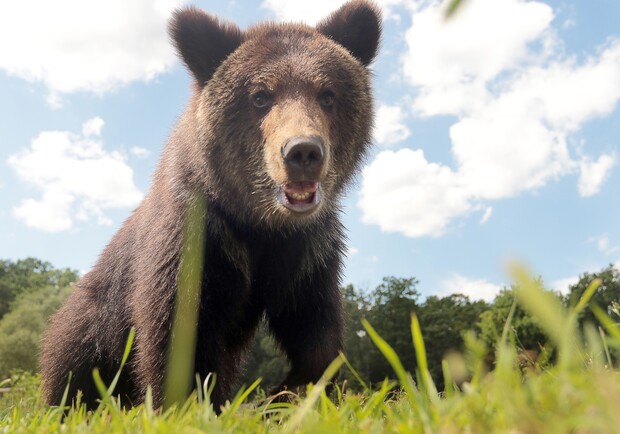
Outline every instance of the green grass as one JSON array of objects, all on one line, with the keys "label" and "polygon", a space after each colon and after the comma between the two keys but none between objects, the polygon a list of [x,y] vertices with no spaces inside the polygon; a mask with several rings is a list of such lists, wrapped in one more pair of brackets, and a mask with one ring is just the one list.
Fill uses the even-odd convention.
[{"label": "green grass", "polygon": [[[235,398],[217,416],[207,399],[214,379],[209,377],[198,392],[181,404],[173,404],[165,410],[153,409],[148,396],[145,404],[133,409],[123,409],[110,393],[111,387],[100,384],[102,399],[100,407],[90,414],[82,408],[72,408],[64,418],[62,408],[48,408],[40,402],[36,379],[25,375],[14,384],[14,391],[0,398],[0,431],[9,433],[30,432],[135,432],[158,433],[196,432],[301,433],[357,432],[450,433],[463,432],[484,433],[607,433],[620,431],[620,373],[613,368],[609,348],[620,348],[620,334],[617,324],[606,315],[602,309],[588,303],[599,283],[595,281],[575,307],[568,311],[524,272],[516,268],[514,272],[519,285],[516,299],[544,328],[553,343],[554,362],[541,366],[523,363],[511,336],[509,318],[494,356],[494,369],[489,372],[485,360],[488,351],[473,334],[466,335],[467,349],[463,355],[446,359],[442,365],[447,387],[444,391],[437,392],[428,370],[422,331],[416,318],[411,321],[412,342],[418,362],[415,382],[391,347],[365,321],[364,325],[370,337],[394,369],[394,378],[358,394],[347,390],[346,385],[338,384],[333,398],[326,397],[325,388],[338,369],[354,369],[344,357],[335,361],[316,385],[310,387],[304,397],[295,399],[293,404],[272,404],[248,399],[259,383],[241,389]],[[584,309],[592,309],[605,328],[600,330],[589,327],[577,331],[577,314]]]}]

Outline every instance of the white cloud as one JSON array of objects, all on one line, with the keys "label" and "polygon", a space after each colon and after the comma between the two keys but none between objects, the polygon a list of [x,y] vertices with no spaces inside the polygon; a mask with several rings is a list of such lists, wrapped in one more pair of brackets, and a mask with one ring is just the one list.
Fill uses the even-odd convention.
[{"label": "white cloud", "polygon": [[[344,4],[348,0],[315,0],[311,2],[286,0],[264,0],[261,5],[264,8],[269,10],[275,15],[277,19],[285,21],[304,22],[310,25],[314,25]],[[386,17],[391,17],[391,8],[400,5],[413,5],[417,0],[376,0],[376,2],[383,10]]]},{"label": "white cloud", "polygon": [[601,155],[597,161],[591,161],[587,158],[581,161],[579,165],[580,169],[580,175],[578,185],[579,194],[584,197],[588,197],[598,193],[605,179],[610,172],[615,163],[615,155]]},{"label": "white cloud", "polygon": [[79,0],[59,0],[53,1],[22,0],[4,3],[0,14],[0,40],[4,41],[0,58],[0,68],[13,75],[29,81],[44,83],[50,92],[48,102],[55,107],[61,103],[61,94],[79,91],[88,91],[100,94],[133,81],[147,81],[169,69],[175,60],[174,52],[168,40],[166,25],[171,10],[181,4],[181,0],[110,0],[103,2],[87,2]]},{"label": "white cloud", "polygon": [[13,215],[30,227],[49,232],[55,232],[70,229],[73,225],[75,219],[85,221],[95,218],[98,224],[109,224],[110,220],[104,214],[105,209],[133,207],[142,199],[142,194],[133,183],[133,172],[119,152],[105,150],[99,137],[103,124],[102,118],[93,118],[83,123],[81,135],[65,131],[43,131],[31,143],[30,148],[8,158],[8,165],[13,168],[21,180],[36,187],[41,193],[41,199],[26,198],[19,205],[13,209]]},{"label": "white cloud", "polygon": [[417,92],[410,111],[417,116],[452,115],[458,119],[449,129],[454,167],[427,161],[421,151],[382,151],[365,170],[359,205],[362,209],[364,222],[378,224],[385,230],[401,232],[409,236],[443,235],[453,220],[479,209],[487,209],[490,202],[544,187],[548,183],[563,176],[579,174],[578,191],[583,196],[596,195],[614,164],[616,155],[602,155],[595,161],[581,150],[569,147],[569,137],[591,119],[608,115],[614,111],[620,99],[620,41],[611,39],[592,56],[580,62],[564,54],[550,25],[554,13],[550,7],[540,2],[517,0],[480,0],[468,2],[462,12],[446,22],[441,7],[434,1],[413,12],[412,25],[406,36],[408,51],[403,59],[403,73]]},{"label": "white cloud", "polygon": [[133,147],[128,151],[133,155],[141,159],[149,157],[151,153],[148,149],[142,147],[136,146]]},{"label": "white cloud", "polygon": [[559,291],[561,294],[566,295],[570,292],[570,286],[574,285],[579,282],[579,277],[575,276],[567,277],[568,278],[559,279],[551,283],[550,288],[555,291]]},{"label": "white cloud", "polygon": [[446,113],[451,114],[471,109],[472,103],[482,105],[490,96],[484,84],[502,72],[515,66],[528,55],[527,47],[529,43],[543,36],[553,17],[552,9],[543,3],[514,0],[478,0],[466,2],[460,11],[449,21],[444,18],[444,8],[435,0],[430,5],[413,14],[411,27],[405,35],[408,51],[404,58],[404,74],[411,84],[420,87],[421,93],[413,107],[422,114],[429,115]]},{"label": "white cloud", "polygon": [[383,151],[364,169],[361,194],[358,205],[363,211],[363,222],[369,224],[378,224],[382,230],[403,232],[406,236],[415,237],[426,235],[439,236],[444,233],[449,223],[454,217],[469,212],[472,208],[467,195],[454,172],[446,166],[427,162],[422,150],[402,149],[398,151]]},{"label": "white cloud", "polygon": [[262,7],[270,10],[279,20],[288,21],[302,21],[307,23],[313,25],[324,18],[347,1],[345,0],[316,0],[311,2],[307,2],[284,0],[266,0],[262,2]]},{"label": "white cloud", "polygon": [[100,136],[102,129],[104,125],[104,120],[99,117],[95,117],[88,120],[83,124],[82,128],[82,132],[83,136],[87,137],[94,136]]},{"label": "white cloud", "polygon": [[600,251],[603,252],[607,251],[609,248],[609,238],[606,236],[601,236],[597,241],[597,246]]},{"label": "white cloud", "polygon": [[29,227],[41,230],[47,232],[57,232],[70,229],[72,225],[72,220],[70,216],[70,207],[75,198],[72,195],[59,191],[50,190],[43,193],[42,200],[27,199],[23,200],[19,207],[13,207],[13,213],[16,218],[22,221]]},{"label": "white cloud", "polygon": [[570,17],[565,20],[564,21],[562,24],[563,29],[570,29],[576,26],[577,24],[576,20],[574,18]]},{"label": "white cloud", "polygon": [[620,246],[612,246],[608,235],[605,234],[598,237],[592,237],[587,241],[596,243],[598,250],[605,255],[610,255],[620,250]]},{"label": "white cloud", "polygon": [[380,105],[377,110],[376,114],[375,127],[373,132],[375,140],[381,145],[388,146],[401,142],[409,137],[411,133],[405,122],[406,113],[404,112],[403,108],[397,105]]},{"label": "white cloud", "polygon": [[484,224],[488,222],[490,219],[492,215],[493,209],[492,207],[487,207],[480,221],[480,224]]},{"label": "white cloud", "polygon": [[502,287],[501,286],[490,282],[485,279],[472,279],[459,274],[454,274],[449,278],[441,282],[441,295],[462,294],[467,296],[473,300],[479,300],[481,299],[490,303],[500,291]]}]

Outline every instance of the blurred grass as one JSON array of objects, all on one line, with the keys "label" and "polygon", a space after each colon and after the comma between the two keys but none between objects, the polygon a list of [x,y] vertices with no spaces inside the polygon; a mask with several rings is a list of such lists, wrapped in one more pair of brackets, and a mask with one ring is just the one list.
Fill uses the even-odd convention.
[{"label": "blurred grass", "polygon": [[446,3],[445,16],[446,20],[451,18],[460,10],[463,5],[463,4],[467,3],[467,0],[447,0]]},{"label": "blurred grass", "polygon": [[[13,384],[15,391],[0,397],[0,432],[10,433],[33,432],[139,432],[149,433],[206,432],[290,433],[339,432],[454,433],[459,432],[488,433],[611,433],[620,431],[620,374],[610,365],[609,348],[620,348],[620,332],[617,324],[600,308],[590,303],[599,283],[594,281],[574,308],[566,309],[522,269],[516,266],[513,271],[517,285],[516,299],[542,326],[552,341],[558,356],[554,364],[523,366],[517,348],[505,332],[497,346],[494,367],[490,372],[485,361],[487,349],[472,333],[466,334],[466,351],[461,355],[452,355],[443,361],[446,389],[438,393],[428,372],[423,332],[415,316],[411,320],[412,341],[417,359],[415,378],[407,371],[394,351],[367,322],[363,324],[372,340],[393,367],[396,381],[388,380],[361,393],[350,393],[336,385],[336,398],[329,399],[324,389],[339,368],[356,370],[343,355],[334,362],[315,386],[310,386],[306,394],[290,403],[273,404],[249,401],[250,392],[258,386],[259,381],[243,389],[216,415],[208,399],[214,378],[208,377],[199,391],[167,410],[155,409],[148,395],[145,404],[132,409],[125,409],[112,397],[111,388],[103,388],[101,406],[90,414],[82,408],[74,408],[63,417],[62,410],[42,405],[32,377],[26,387],[19,388],[19,379]],[[590,308],[603,325],[599,330],[590,325],[581,330],[577,329],[577,313]],[[509,316],[505,330],[511,325]]]},{"label": "blurred grass", "polygon": [[200,301],[200,293],[203,269],[204,255],[206,202],[202,195],[194,194],[191,198],[186,210],[183,232],[183,240],[179,275],[177,281],[177,289],[171,336],[169,345],[164,384],[164,408],[169,408],[176,404],[182,403],[189,395],[193,387],[195,352]]}]

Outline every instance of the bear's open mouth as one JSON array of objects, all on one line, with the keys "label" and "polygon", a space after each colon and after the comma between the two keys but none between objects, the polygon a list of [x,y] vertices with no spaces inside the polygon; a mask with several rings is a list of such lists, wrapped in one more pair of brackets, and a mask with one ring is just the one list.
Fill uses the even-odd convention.
[{"label": "bear's open mouth", "polygon": [[290,210],[297,212],[305,212],[313,210],[320,202],[321,198],[321,192],[320,183],[308,181],[301,181],[299,182],[290,182],[281,186],[279,190],[278,199],[280,203]]}]

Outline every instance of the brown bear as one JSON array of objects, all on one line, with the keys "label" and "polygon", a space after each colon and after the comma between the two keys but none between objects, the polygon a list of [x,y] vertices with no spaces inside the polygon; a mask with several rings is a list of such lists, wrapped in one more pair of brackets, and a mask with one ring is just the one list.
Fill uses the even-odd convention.
[{"label": "brown bear", "polygon": [[359,168],[370,145],[373,113],[369,65],[377,52],[381,29],[380,12],[372,2],[353,0],[314,27],[298,24],[261,23],[243,31],[192,6],[175,12],[169,26],[170,34],[180,56],[195,79],[189,105],[169,138],[147,196],[117,232],[91,271],[79,281],[66,303],[52,319],[44,340],[41,358],[44,399],[50,404],[59,405],[71,371],[69,399],[74,399],[81,389],[83,402],[93,408],[99,397],[91,374],[96,366],[107,385],[118,370],[130,328],[137,330],[130,359],[115,390],[129,405],[141,403],[150,384],[156,407],[163,403],[163,385],[180,264],[185,211],[195,192],[205,201],[203,264],[194,368],[203,380],[210,371],[217,375],[212,401],[216,408],[230,398],[245,350],[262,316],[267,319],[271,332],[292,364],[281,388],[296,388],[317,380],[342,348],[343,309],[339,284],[346,238],[339,216],[339,200]]}]

